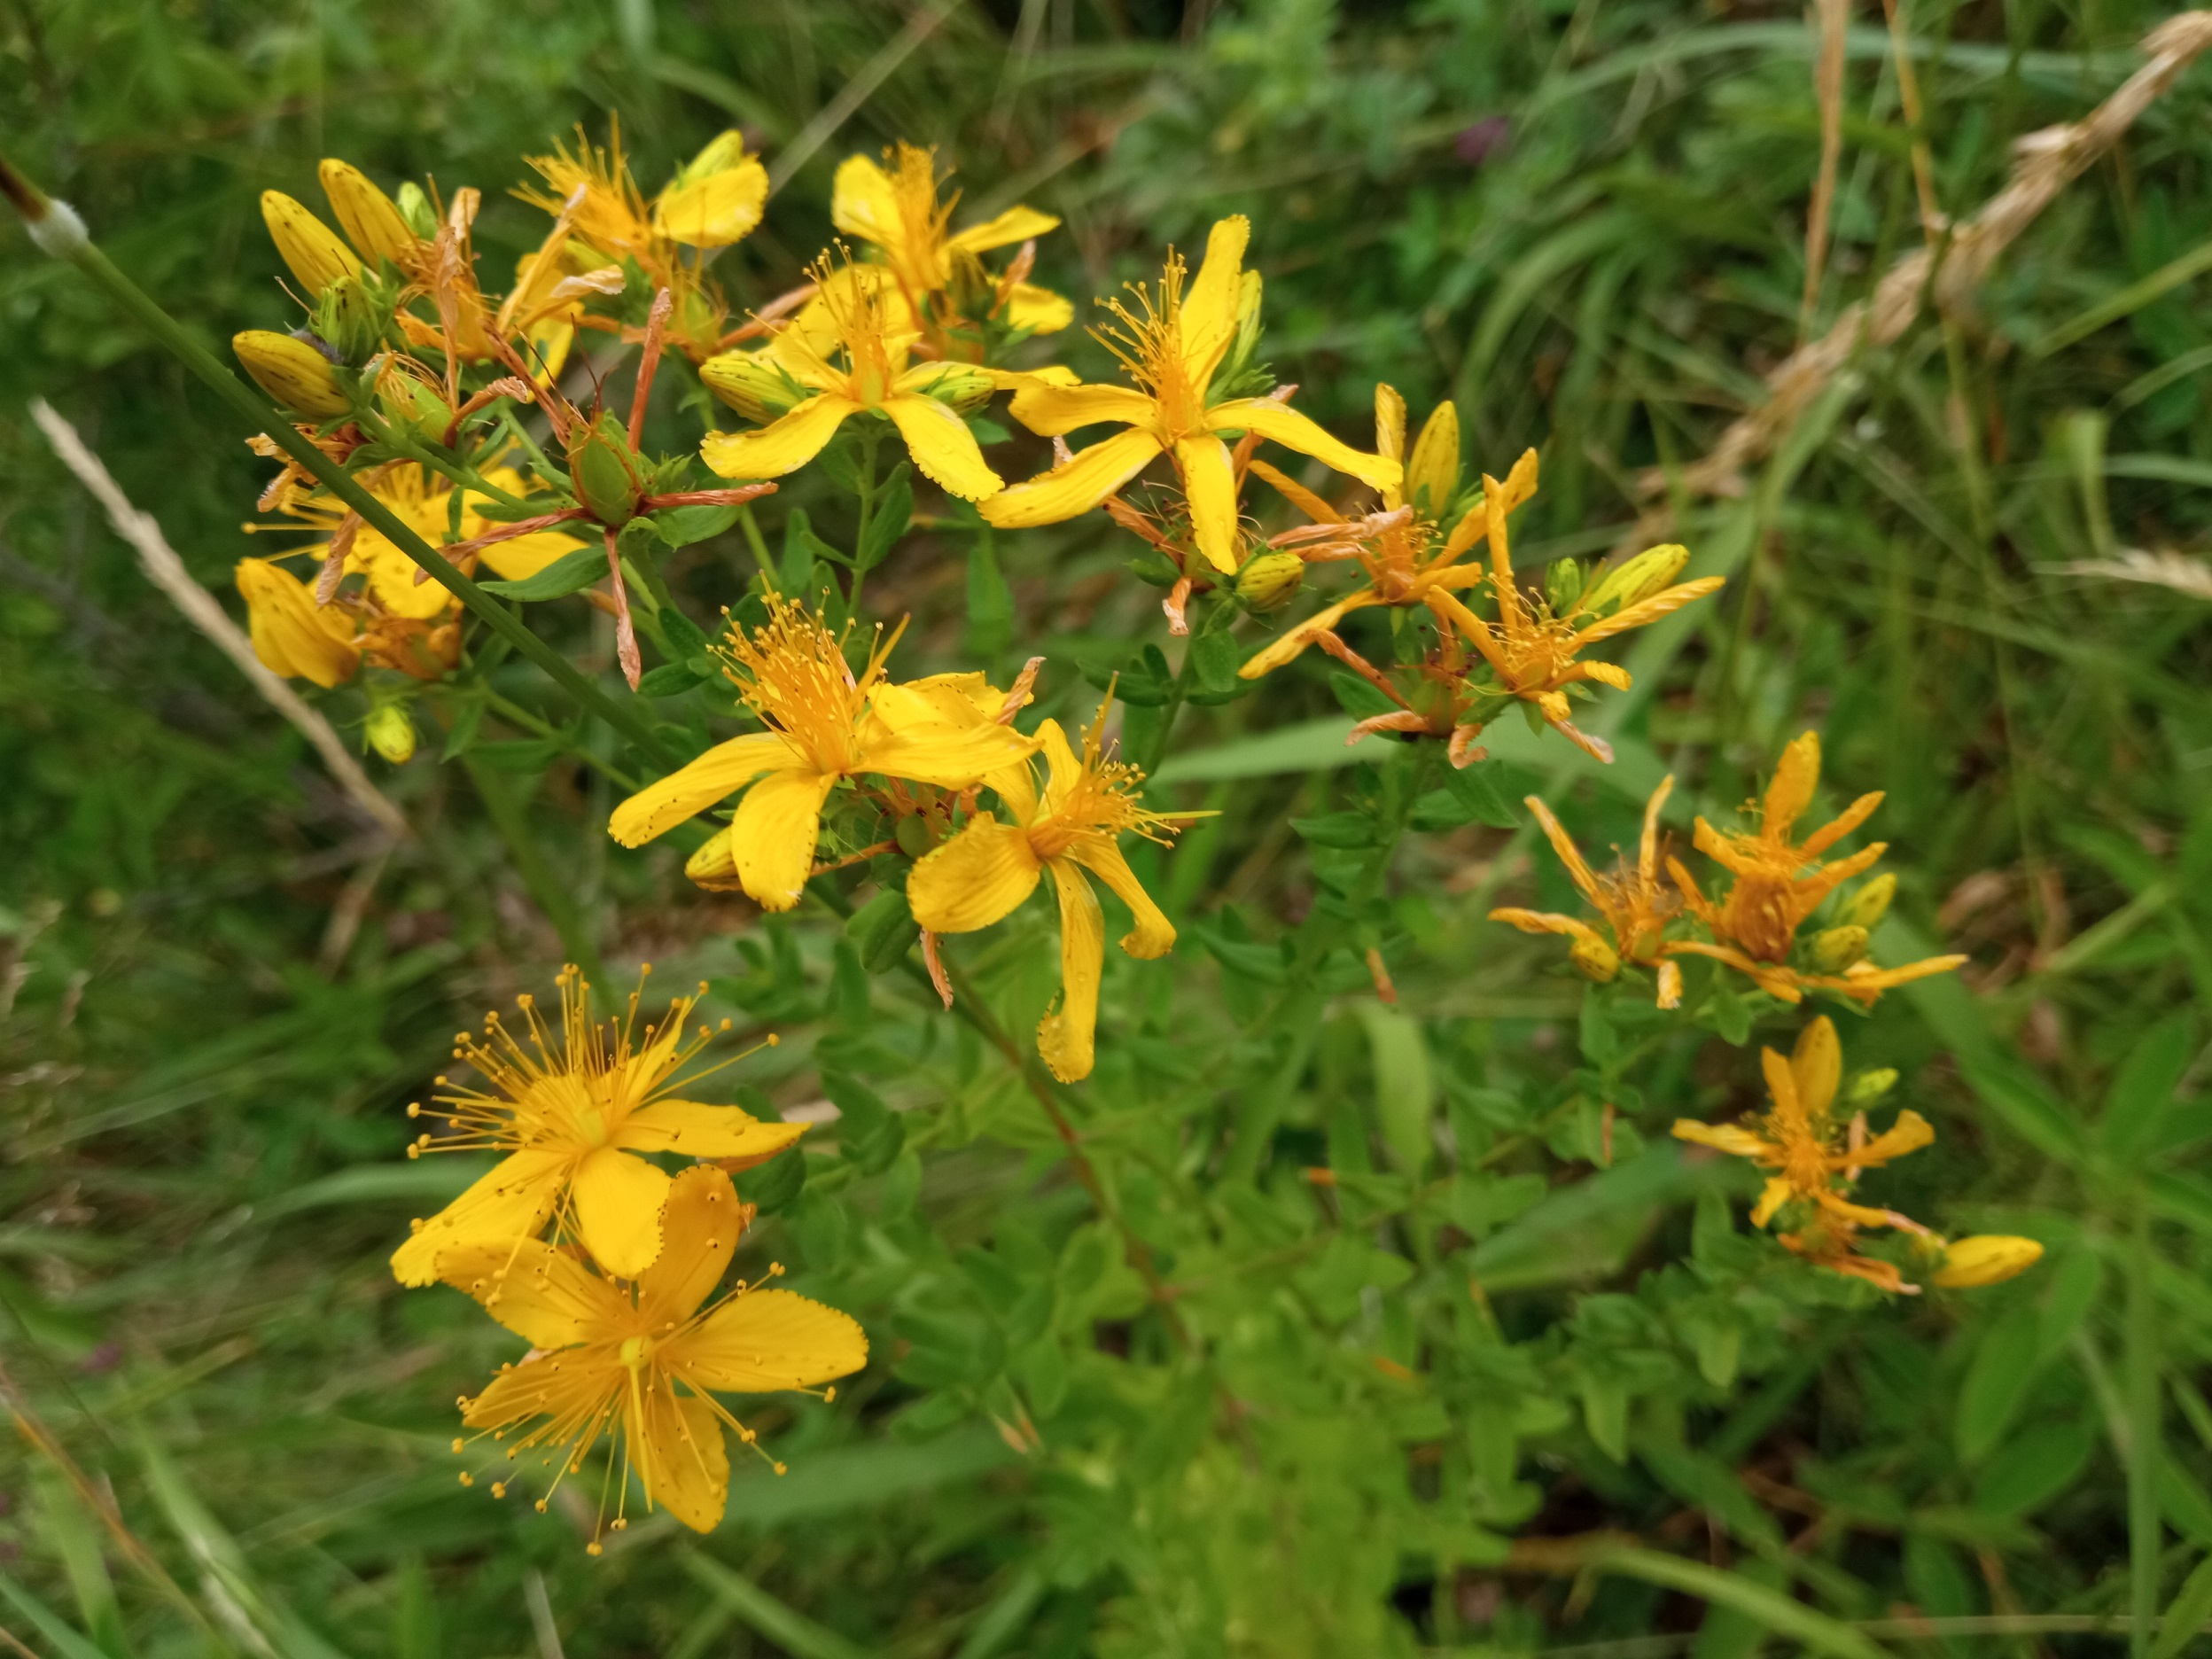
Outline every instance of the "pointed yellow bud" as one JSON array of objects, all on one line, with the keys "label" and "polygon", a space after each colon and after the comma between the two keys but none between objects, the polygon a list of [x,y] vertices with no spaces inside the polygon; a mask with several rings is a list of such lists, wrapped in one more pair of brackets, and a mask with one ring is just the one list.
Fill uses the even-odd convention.
[{"label": "pointed yellow bud", "polygon": [[352,403],[338,382],[330,362],[312,345],[289,335],[264,330],[245,331],[233,337],[233,350],[242,366],[261,388],[284,408],[318,421],[346,414]]},{"label": "pointed yellow bud", "polygon": [[1947,1249],[1943,1268],[1932,1275],[1932,1283],[1947,1288],[1980,1288],[2010,1280],[2034,1264],[2044,1254],[2044,1246],[2034,1239],[2008,1235],[1975,1235],[1952,1242]]},{"label": "pointed yellow bud", "polygon": [[1620,959],[1614,948],[1593,933],[1577,938],[1569,953],[1573,966],[1586,978],[1596,984],[1608,984],[1616,977],[1620,967]]},{"label": "pointed yellow bud", "polygon": [[332,210],[347,238],[366,261],[384,260],[401,267],[420,242],[393,200],[357,168],[341,160],[330,158],[320,162],[319,177]]},{"label": "pointed yellow bud", "polygon": [[319,608],[307,586],[283,568],[267,560],[251,558],[239,561],[235,572],[236,584],[248,606],[250,640],[258,660],[280,676],[305,678],[326,689],[349,679],[357,669],[361,655],[353,642],[352,620],[334,607]]},{"label": "pointed yellow bud", "polygon": [[1403,494],[1420,517],[1435,522],[1445,512],[1458,487],[1460,470],[1460,433],[1455,406],[1448,401],[1439,404],[1424,424],[1406,465]]},{"label": "pointed yellow bud", "polygon": [[775,364],[768,353],[731,352],[716,354],[700,366],[700,378],[717,397],[750,419],[764,425],[780,417],[809,394]]},{"label": "pointed yellow bud", "polygon": [[1296,553],[1284,549],[1258,554],[1240,568],[1234,587],[1238,599],[1250,612],[1262,613],[1281,607],[1296,594],[1304,580],[1305,561]]},{"label": "pointed yellow bud", "polygon": [[1375,453],[1387,459],[1404,461],[1408,421],[1407,409],[1402,395],[1388,384],[1378,383],[1375,392]]},{"label": "pointed yellow bud", "polygon": [[361,262],[344,241],[302,204],[280,191],[265,191],[261,200],[265,222],[278,253],[295,277],[314,295],[362,269]]},{"label": "pointed yellow bud", "polygon": [[1811,939],[1810,953],[1812,964],[1817,971],[1826,974],[1839,974],[1865,957],[1868,948],[1868,930],[1864,926],[1847,924],[1821,930]]},{"label": "pointed yellow bud", "polygon": [[1843,921],[1869,930],[1879,923],[1889,908],[1896,889],[1897,878],[1894,873],[1885,872],[1873,877],[1859,888],[1843,907]]},{"label": "pointed yellow bud", "polygon": [[727,827],[713,835],[687,859],[684,874],[695,884],[709,891],[737,892],[744,891],[735,866],[733,836]]},{"label": "pointed yellow bud", "polygon": [[417,735],[415,725],[405,706],[395,703],[386,703],[372,710],[366,722],[364,734],[369,745],[386,760],[395,766],[404,764],[416,752]]},{"label": "pointed yellow bud", "polygon": [[1586,594],[1583,603],[1585,610],[1603,616],[1634,604],[1672,583],[1689,560],[1689,549],[1677,543],[1648,549],[1610,569]]}]

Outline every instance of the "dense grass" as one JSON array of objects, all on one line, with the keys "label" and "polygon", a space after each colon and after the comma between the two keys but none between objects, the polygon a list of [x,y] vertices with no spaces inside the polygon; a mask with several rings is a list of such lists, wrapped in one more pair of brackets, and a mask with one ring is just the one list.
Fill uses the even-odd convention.
[{"label": "dense grass", "polygon": [[[1736,497],[1640,492],[1763,396],[1760,376],[1801,340],[1806,214],[1819,157],[1813,29],[1792,10],[1529,2],[955,7],[796,170],[725,268],[758,303],[824,235],[835,162],[897,138],[937,142],[973,209],[1024,200],[1063,216],[1039,275],[1079,297],[1148,270],[1219,214],[1248,211],[1268,287],[1268,355],[1303,407],[1358,435],[1376,380],[1459,403],[1478,463],[1540,447],[1545,487],[1519,522],[1532,558],[1610,548],[1670,500],[1678,535],[1733,580],[1663,645],[1629,657],[1622,783],[1557,765],[1555,748],[1516,775],[1559,804],[1586,844],[1628,843],[1643,791],[1671,767],[1692,810],[1725,814],[1817,726],[1829,791],[1888,791],[1876,827],[1903,883],[1891,955],[1908,933],[1973,956],[1961,976],[1851,1024],[1854,1065],[1898,1065],[1940,1144],[1891,1178],[1882,1199],[1949,1230],[2032,1233],[2044,1266],[1983,1294],[1885,1303],[1795,1284],[1742,1338],[1741,1370],[1642,1399],[1627,1457],[1564,1359],[1642,1378],[1698,1312],[1683,1258],[1712,1266],[1711,1202],[1632,1207],[1585,1258],[1546,1264],[1495,1296],[1515,1359],[1453,1375],[1447,1432],[1366,1356],[1443,1345],[1436,1320],[1467,1319],[1466,1264],[1423,1258],[1418,1330],[1353,1261],[1241,1289],[1178,1230],[1209,1150],[1258,1110],[1273,1126],[1264,1191],[1314,1227],[1307,1164],[1358,1169],[1390,1040],[1349,986],[1302,1045],[1197,1064],[1254,1013],[1239,930],[1266,938],[1307,913],[1314,884],[1288,819],[1342,806],[1372,767],[1216,777],[1188,768],[1186,803],[1223,808],[1159,871],[1186,924],[1180,976],[1109,981],[1128,1049],[1096,1133],[1134,1149],[1123,1200],[1216,1328],[1300,1297],[1333,1336],[1324,1345],[1224,1336],[1212,1362],[1178,1358],[1156,1309],[1079,1308],[1092,1351],[1149,1362],[1146,1398],[1079,1388],[1055,1453],[1024,1459],[988,1417],[1001,1398],[953,1365],[943,1377],[913,1350],[996,1339],[946,1286],[1012,1211],[1039,1250],[1090,1214],[1010,1073],[900,986],[857,1009],[829,954],[601,835],[611,795],[572,764],[492,775],[527,819],[613,967],[691,975],[799,1039],[740,1074],[782,1105],[814,1098],[810,1056],[876,1039],[923,1078],[927,1180],[872,1178],[859,1209],[802,1210],[772,1225],[875,1333],[884,1361],[837,1407],[778,1406],[760,1418],[794,1473],[739,1486],[731,1521],[697,1546],[644,1527],[587,1569],[572,1523],[456,1488],[445,1448],[456,1391],[512,1347],[456,1296],[400,1295],[385,1254],[421,1199],[399,1110],[444,1061],[452,1030],[521,988],[541,988],[562,947],[457,766],[385,775],[419,843],[364,858],[372,843],[292,733],[158,597],[22,414],[52,401],[222,591],[264,471],[211,399],[13,230],[0,258],[0,1385],[104,1492],[139,1544],[107,1538],[27,1442],[0,1456],[0,1570],[92,1635],[73,1650],[19,1605],[0,1619],[32,1652],[496,1655],[1507,1651],[1694,1631],[1699,1659],[1737,1659],[1768,1636],[1755,1619],[1624,1577],[1506,1570],[1407,1520],[1447,1482],[1453,1525],[1542,1538],[1606,1527],[1717,1565],[1839,1616],[2125,1611],[2128,1446],[2163,1429],[2161,1605],[2212,1546],[2212,1186],[2193,1172],[2203,1032],[2187,1010],[2212,991],[2212,698],[2204,597],[2068,572],[2130,548],[2200,571],[2212,480],[2211,342],[2195,281],[2140,282],[2192,253],[2212,206],[2212,71],[2186,76],[2000,261],[1970,306],[1865,351]],[[0,19],[8,154],[82,210],[117,260],[209,339],[282,324],[254,198],[312,192],[316,158],[339,154],[382,176],[480,183],[480,247],[502,273],[539,235],[518,157],[616,110],[646,179],[741,123],[774,161],[900,30],[892,6],[27,1]],[[2076,117],[2127,74],[2154,8],[1913,8],[1916,135],[1878,14],[1856,19],[1833,240],[1809,331],[1817,335],[1920,237],[1912,151],[1922,140],[1944,213],[1961,217],[2003,183],[2013,140]],[[1573,1063],[1577,987],[1556,950],[1486,923],[1500,894],[1571,897],[1523,830],[1420,837],[1398,865],[1390,957],[1463,1142],[1499,1091],[1560,1097]],[[1156,599],[1103,522],[1002,541],[1010,623],[967,615],[969,537],[933,528],[870,584],[879,613],[913,610],[908,668],[1048,653],[1046,706],[1087,710],[1081,676],[1157,632]],[[1717,1040],[1644,1079],[1648,1132],[1753,1099],[1756,1066]],[[1180,752],[1335,711],[1322,672],[1195,714]],[[737,538],[699,549],[674,573],[696,615],[750,574]],[[1269,1400],[1281,1433],[1208,1437],[1221,1398]],[[1043,923],[974,955],[1009,983],[1043,957]],[[1515,1166],[1561,1184],[1591,1173],[1569,1133]],[[2155,1168],[2127,1124],[2165,1111]],[[671,447],[697,430],[672,398],[658,415]]]}]

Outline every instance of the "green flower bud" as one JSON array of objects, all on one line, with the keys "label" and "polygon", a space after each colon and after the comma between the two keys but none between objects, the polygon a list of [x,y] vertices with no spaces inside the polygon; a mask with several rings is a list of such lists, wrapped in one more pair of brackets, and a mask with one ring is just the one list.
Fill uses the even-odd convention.
[{"label": "green flower bud", "polygon": [[980,407],[988,401],[993,389],[989,378],[974,369],[958,365],[950,365],[923,389],[926,395],[957,410],[964,412]]},{"label": "green flower bud", "polygon": [[1573,610],[1582,595],[1584,585],[1584,570],[1579,561],[1568,558],[1554,561],[1549,567],[1546,575],[1547,596],[1554,613],[1562,616]]},{"label": "green flower bud", "polygon": [[642,494],[639,464],[628,445],[623,425],[611,415],[603,415],[594,425],[576,432],[567,454],[572,482],[580,502],[604,525],[618,528],[627,524],[635,514]]},{"label": "green flower bud", "polygon": [[764,353],[732,352],[710,357],[700,368],[700,378],[719,399],[749,419],[763,425],[773,422],[810,395]]},{"label": "green flower bud", "polygon": [[395,205],[410,230],[421,240],[434,240],[438,228],[437,215],[425,192],[414,181],[401,183],[396,194]]},{"label": "green flower bud", "polygon": [[1860,886],[1842,908],[1842,921],[1870,930],[1881,921],[1889,908],[1896,891],[1897,876],[1885,871]]},{"label": "green flower bud", "polygon": [[403,703],[384,703],[370,710],[363,732],[369,745],[380,756],[393,766],[403,764],[413,756],[417,744],[417,732],[411,715]]},{"label": "green flower bud", "polygon": [[1865,957],[1868,948],[1868,930],[1862,925],[1846,924],[1827,928],[1815,934],[1811,942],[1811,960],[1816,970],[1826,974],[1839,974]]},{"label": "green flower bud", "polygon": [[910,858],[918,860],[932,849],[937,841],[927,821],[915,813],[900,816],[897,822],[893,837],[900,850]]},{"label": "green flower bud", "polygon": [[315,420],[327,420],[347,413],[352,404],[324,354],[305,340],[271,331],[245,331],[233,337],[233,349],[241,365],[262,389],[284,408]]},{"label": "green flower bud", "polygon": [[1674,581],[1686,564],[1690,554],[1686,547],[1671,544],[1651,549],[1613,567],[1585,594],[1585,609],[1601,617],[1624,609],[1656,593]]},{"label": "green flower bud", "polygon": [[1460,467],[1460,431],[1454,404],[1446,401],[1437,407],[1422,427],[1406,465],[1402,497],[1413,504],[1418,517],[1434,523],[1442,520],[1458,487]]},{"label": "green flower bud", "polygon": [[1893,1068],[1881,1068],[1853,1074],[1842,1092],[1841,1104],[1845,1110],[1854,1111],[1873,1104],[1887,1094],[1897,1083],[1899,1073]]},{"label": "green flower bud", "polygon": [[1273,550],[1257,555],[1243,565],[1234,579],[1236,598],[1250,612],[1261,613],[1274,611],[1289,602],[1303,585],[1305,562],[1296,553],[1289,550]]}]

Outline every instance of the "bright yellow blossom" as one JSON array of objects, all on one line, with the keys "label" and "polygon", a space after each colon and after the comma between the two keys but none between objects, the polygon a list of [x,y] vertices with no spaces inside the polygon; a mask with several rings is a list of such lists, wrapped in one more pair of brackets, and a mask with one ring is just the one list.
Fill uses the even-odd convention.
[{"label": "bright yellow blossom", "polygon": [[[924,328],[939,334],[954,320],[938,301],[954,281],[955,259],[1029,241],[1058,227],[1058,218],[1019,205],[956,234],[948,228],[956,199],[940,202],[935,151],[901,143],[884,154],[884,166],[861,154],[850,157],[837,167],[830,214],[837,229],[875,247],[893,276],[907,304]],[[1072,307],[1066,298],[1011,277],[993,279],[994,314],[1010,326],[1033,334],[1057,331],[1072,321]]]},{"label": "bright yellow blossom", "polygon": [[611,817],[610,832],[623,846],[639,846],[740,789],[747,790],[720,844],[740,887],[765,908],[787,911],[797,904],[809,875],[823,803],[839,782],[871,774],[959,790],[1026,757],[1036,745],[1005,726],[886,682],[884,666],[898,635],[878,642],[860,675],[848,668],[839,636],[796,603],[771,596],[767,622],[727,645],[727,670],[743,698],[770,729],[728,740],[620,804]]},{"label": "bright yellow blossom", "polygon": [[1263,397],[1219,398],[1210,386],[1238,336],[1241,320],[1258,304],[1258,276],[1241,269],[1250,225],[1241,214],[1213,225],[1201,269],[1183,293],[1184,261],[1171,250],[1157,294],[1139,284],[1133,287],[1140,315],[1116,300],[1109,305],[1117,324],[1094,332],[1124,364],[1135,386],[1032,385],[1016,393],[1011,412],[1032,431],[1053,437],[1104,422],[1127,429],[1075,455],[1069,463],[1002,491],[982,508],[985,519],[1001,528],[1058,523],[1094,508],[1163,452],[1171,456],[1181,479],[1199,553],[1220,572],[1236,571],[1237,514],[1235,467],[1223,433],[1244,432],[1282,444],[1381,488],[1399,484],[1404,471],[1397,461],[1352,449],[1279,400]]},{"label": "bright yellow blossom", "polygon": [[1840,972],[1803,971],[1788,965],[1798,928],[1839,884],[1871,867],[1887,849],[1880,842],[1826,865],[1819,856],[1865,821],[1884,798],[1880,791],[1862,795],[1833,821],[1797,842],[1793,839],[1794,826],[1810,806],[1819,782],[1822,755],[1818,734],[1807,731],[1788,746],[1766,793],[1758,830],[1747,834],[1717,831],[1701,816],[1695,822],[1695,845],[1733,874],[1733,883],[1717,903],[1709,901],[1678,859],[1667,863],[1691,913],[1713,934],[1716,944],[1685,941],[1679,949],[1713,958],[1744,973],[1769,993],[1794,1004],[1807,989],[1829,990],[1870,1005],[1884,989],[1960,967],[1967,958],[1954,954],[1885,970],[1862,960],[1850,962]]},{"label": "bright yellow blossom", "polygon": [[1661,883],[1659,869],[1659,818],[1675,781],[1670,774],[1655,791],[1647,805],[1636,865],[1610,876],[1595,874],[1543,801],[1533,795],[1525,798],[1578,892],[1603,917],[1612,936],[1610,943],[1585,921],[1562,915],[1509,907],[1491,910],[1489,919],[1508,923],[1526,933],[1553,933],[1573,939],[1569,955],[1580,971],[1597,983],[1610,983],[1624,961],[1656,971],[1658,1006],[1665,1009],[1679,1006],[1682,992],[1681,970],[1671,959],[1663,931],[1680,900]]},{"label": "bright yellow blossom", "polygon": [[410,1115],[440,1118],[457,1133],[441,1139],[424,1133],[409,1150],[500,1150],[503,1160],[434,1218],[421,1223],[391,1259],[395,1277],[405,1285],[424,1285],[439,1276],[445,1258],[462,1246],[483,1245],[501,1257],[521,1250],[551,1219],[609,1272],[633,1278],[654,1264],[663,1249],[662,1211],[670,1196],[671,1178],[646,1157],[664,1153],[752,1165],[795,1142],[805,1125],[762,1122],[735,1107],[704,1104],[674,1096],[677,1072],[705,1046],[711,1033],[704,1025],[688,1040],[682,1025],[698,997],[675,999],[661,1023],[636,1028],[640,993],[632,993],[625,1016],[602,1024],[593,1019],[589,987],[572,965],[559,976],[563,1033],[556,1040],[531,996],[518,998],[529,1030],[526,1048],[495,1014],[487,1015],[485,1036],[460,1033],[455,1056],[477,1071],[488,1087],[477,1090],[440,1079],[432,1107],[410,1106]]},{"label": "bright yellow blossom", "polygon": [[450,1252],[440,1276],[481,1301],[493,1316],[531,1344],[531,1351],[463,1404],[464,1426],[499,1437],[510,1460],[534,1452],[558,1480],[577,1471],[603,1436],[619,1439],[620,1494],[615,1527],[624,1526],[629,1477],[635,1476],[648,1509],[665,1508],[694,1530],[711,1530],[725,1510],[728,1475],[726,1428],[752,1445],[758,1438],[713,1394],[811,1389],[862,1368],[868,1354],[866,1336],[851,1316],[794,1293],[739,1282],[710,1305],[752,1214],[720,1168],[697,1164],[669,1181],[660,1226],[666,1241],[657,1259],[626,1285],[596,1273],[569,1252],[533,1240],[516,1249],[479,1244]]},{"label": "bright yellow blossom", "polygon": [[1162,841],[1175,824],[1170,816],[1144,810],[1137,798],[1143,775],[1134,767],[1102,758],[1105,705],[1102,705],[1078,758],[1056,720],[1046,720],[1039,728],[1048,774],[1040,792],[1027,762],[995,772],[987,780],[1009,816],[1004,823],[986,810],[915,864],[907,892],[915,922],[935,934],[967,932],[993,925],[1025,900],[1047,872],[1053,879],[1060,909],[1063,993],[1057,1007],[1039,1024],[1039,1050],[1055,1077],[1067,1083],[1080,1080],[1092,1071],[1104,941],[1102,911],[1087,877],[1094,876],[1130,907],[1135,926],[1119,943],[1138,959],[1156,959],[1172,948],[1176,931],[1140,884],[1117,843],[1125,830]]},{"label": "bright yellow blossom", "polygon": [[1842,1195],[1861,1168],[1880,1167],[1933,1142],[1933,1128],[1916,1112],[1903,1110],[1889,1130],[1868,1141],[1835,1123],[1830,1114],[1842,1077],[1842,1050],[1833,1023],[1824,1016],[1805,1027],[1788,1060],[1773,1049],[1762,1048],[1761,1062],[1772,1107],[1755,1128],[1678,1119],[1671,1128],[1675,1137],[1714,1148],[1773,1171],[1750,1218],[1764,1228],[1784,1205],[1795,1201],[1813,1207],[1812,1225],[1780,1241],[1821,1266],[1868,1280],[1891,1290],[1908,1289],[1891,1264],[1858,1257],[1850,1247],[1850,1229],[1889,1227],[1927,1237],[1928,1229],[1897,1211],[1852,1203]]}]

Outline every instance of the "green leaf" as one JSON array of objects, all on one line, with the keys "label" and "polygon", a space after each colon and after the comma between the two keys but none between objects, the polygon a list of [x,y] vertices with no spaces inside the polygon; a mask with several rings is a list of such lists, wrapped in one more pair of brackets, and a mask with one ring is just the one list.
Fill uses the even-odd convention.
[{"label": "green leaf", "polygon": [[1752,1617],[1766,1628],[1837,1659],[1890,1659],[1885,1649],[1852,1627],[1775,1589],[1753,1582],[1740,1574],[1647,1549],[1620,1549],[1593,1553],[1591,1566],[1697,1596],[1715,1605],[1732,1608]]},{"label": "green leaf", "polygon": [[1417,1177],[1435,1150],[1429,1130],[1437,1095],[1435,1079],[1421,1022],[1402,1011],[1373,1000],[1357,1005],[1367,1031],[1375,1079],[1376,1110],[1382,1137],[1400,1171]]},{"label": "green leaf", "polygon": [[2107,1094],[2099,1134],[2107,1150],[2122,1161],[2134,1161],[2155,1142],[2164,1118],[2175,1103],[2175,1093],[2197,1048],[2193,1016],[2184,1010],[2158,1022],[2131,1045]]},{"label": "green leaf", "polygon": [[888,1169],[904,1145],[904,1125],[875,1092],[845,1073],[823,1071],[820,1077],[824,1094],[839,1110],[838,1138],[840,1153],[865,1173],[875,1174]]},{"label": "green leaf", "polygon": [[1330,672],[1329,683],[1339,705],[1358,720],[1396,711],[1400,705],[1363,676],[1343,669]]},{"label": "green leaf", "polygon": [[1578,1043],[1580,1053],[1593,1065],[1603,1070],[1616,1057],[1620,1050],[1619,1038],[1608,1016],[1602,998],[1585,989],[1578,1017]]},{"label": "green leaf", "polygon": [[2082,1130],[2072,1111],[2056,1098],[2027,1064],[2012,1055],[1991,1050],[1974,1056],[1961,1055],[1960,1071],[1971,1087],[2018,1135],[2048,1157],[2068,1162],[2078,1162],[2083,1150]]},{"label": "green leaf", "polygon": [[703,678],[686,662],[673,662],[656,666],[641,676],[638,689],[640,695],[657,697],[681,695],[704,682]]},{"label": "green leaf", "polygon": [[46,1533],[62,1558],[82,1621],[95,1647],[117,1659],[129,1659],[133,1651],[125,1632],[119,1603],[104,1557],[100,1532],[78,1494],[56,1468],[43,1462],[33,1466],[32,1476],[44,1518]]},{"label": "green leaf", "polygon": [[650,516],[653,527],[661,541],[673,549],[708,540],[725,533],[736,524],[739,509],[734,505],[696,504],[662,510]]},{"label": "green leaf", "polygon": [[682,1558],[686,1569],[752,1630],[797,1659],[868,1659],[867,1651],[795,1610],[744,1576],[700,1552],[687,1549]]},{"label": "green leaf", "polygon": [[2175,1659],[2212,1616],[2212,1557],[2206,1558],[2193,1569],[2165,1611],[2161,1630],[2151,1650],[2150,1659]]},{"label": "green leaf", "polygon": [[2026,1429],[1990,1457],[1976,1476],[1974,1490],[1974,1507],[1990,1515],[2028,1515],[2072,1486],[2079,1479],[2095,1446],[2096,1435],[2088,1422],[2037,1425]]},{"label": "green leaf", "polygon": [[481,695],[471,697],[460,703],[441,752],[441,763],[454,760],[468,751],[475,742],[487,711],[487,700]]},{"label": "green leaf", "polygon": [[2037,1372],[2037,1320],[2034,1310],[2021,1305],[2001,1313],[1982,1334],[1960,1387],[1956,1410],[1955,1437],[1959,1459],[1969,1465],[1978,1463],[2003,1437]]},{"label": "green leaf", "polygon": [[968,611],[967,650],[970,657],[987,663],[1004,654],[1011,643],[1015,602],[997,560],[994,534],[987,525],[977,530],[970,541],[966,565],[966,594]]},{"label": "green leaf", "polygon": [[487,580],[479,583],[486,591],[512,600],[526,602],[545,601],[570,595],[589,587],[609,572],[604,548],[595,546],[578,549],[567,554],[530,577],[513,580]]},{"label": "green leaf", "polygon": [[61,1659],[122,1659],[122,1655],[110,1654],[75,1630],[4,1571],[0,1571],[0,1592],[47,1641],[51,1644]]},{"label": "green leaf", "polygon": [[1251,682],[1238,678],[1243,654],[1235,637],[1226,629],[1215,629],[1199,634],[1191,640],[1189,649],[1197,696],[1212,702],[1230,700],[1242,696],[1251,689]]},{"label": "green leaf", "polygon": [[873,568],[885,558],[911,523],[914,497],[909,478],[910,469],[903,463],[876,488],[868,521],[858,550],[858,567],[864,572]]},{"label": "green leaf", "polygon": [[1501,768],[1496,761],[1478,761],[1463,767],[1447,768],[1445,773],[1445,785],[1475,821],[1494,828],[1515,829],[1520,821],[1499,787],[1497,777]]},{"label": "green leaf", "polygon": [[1367,814],[1356,812],[1340,812],[1316,817],[1290,820],[1290,827],[1305,841],[1319,846],[1343,849],[1366,848],[1375,844],[1376,822]]}]

